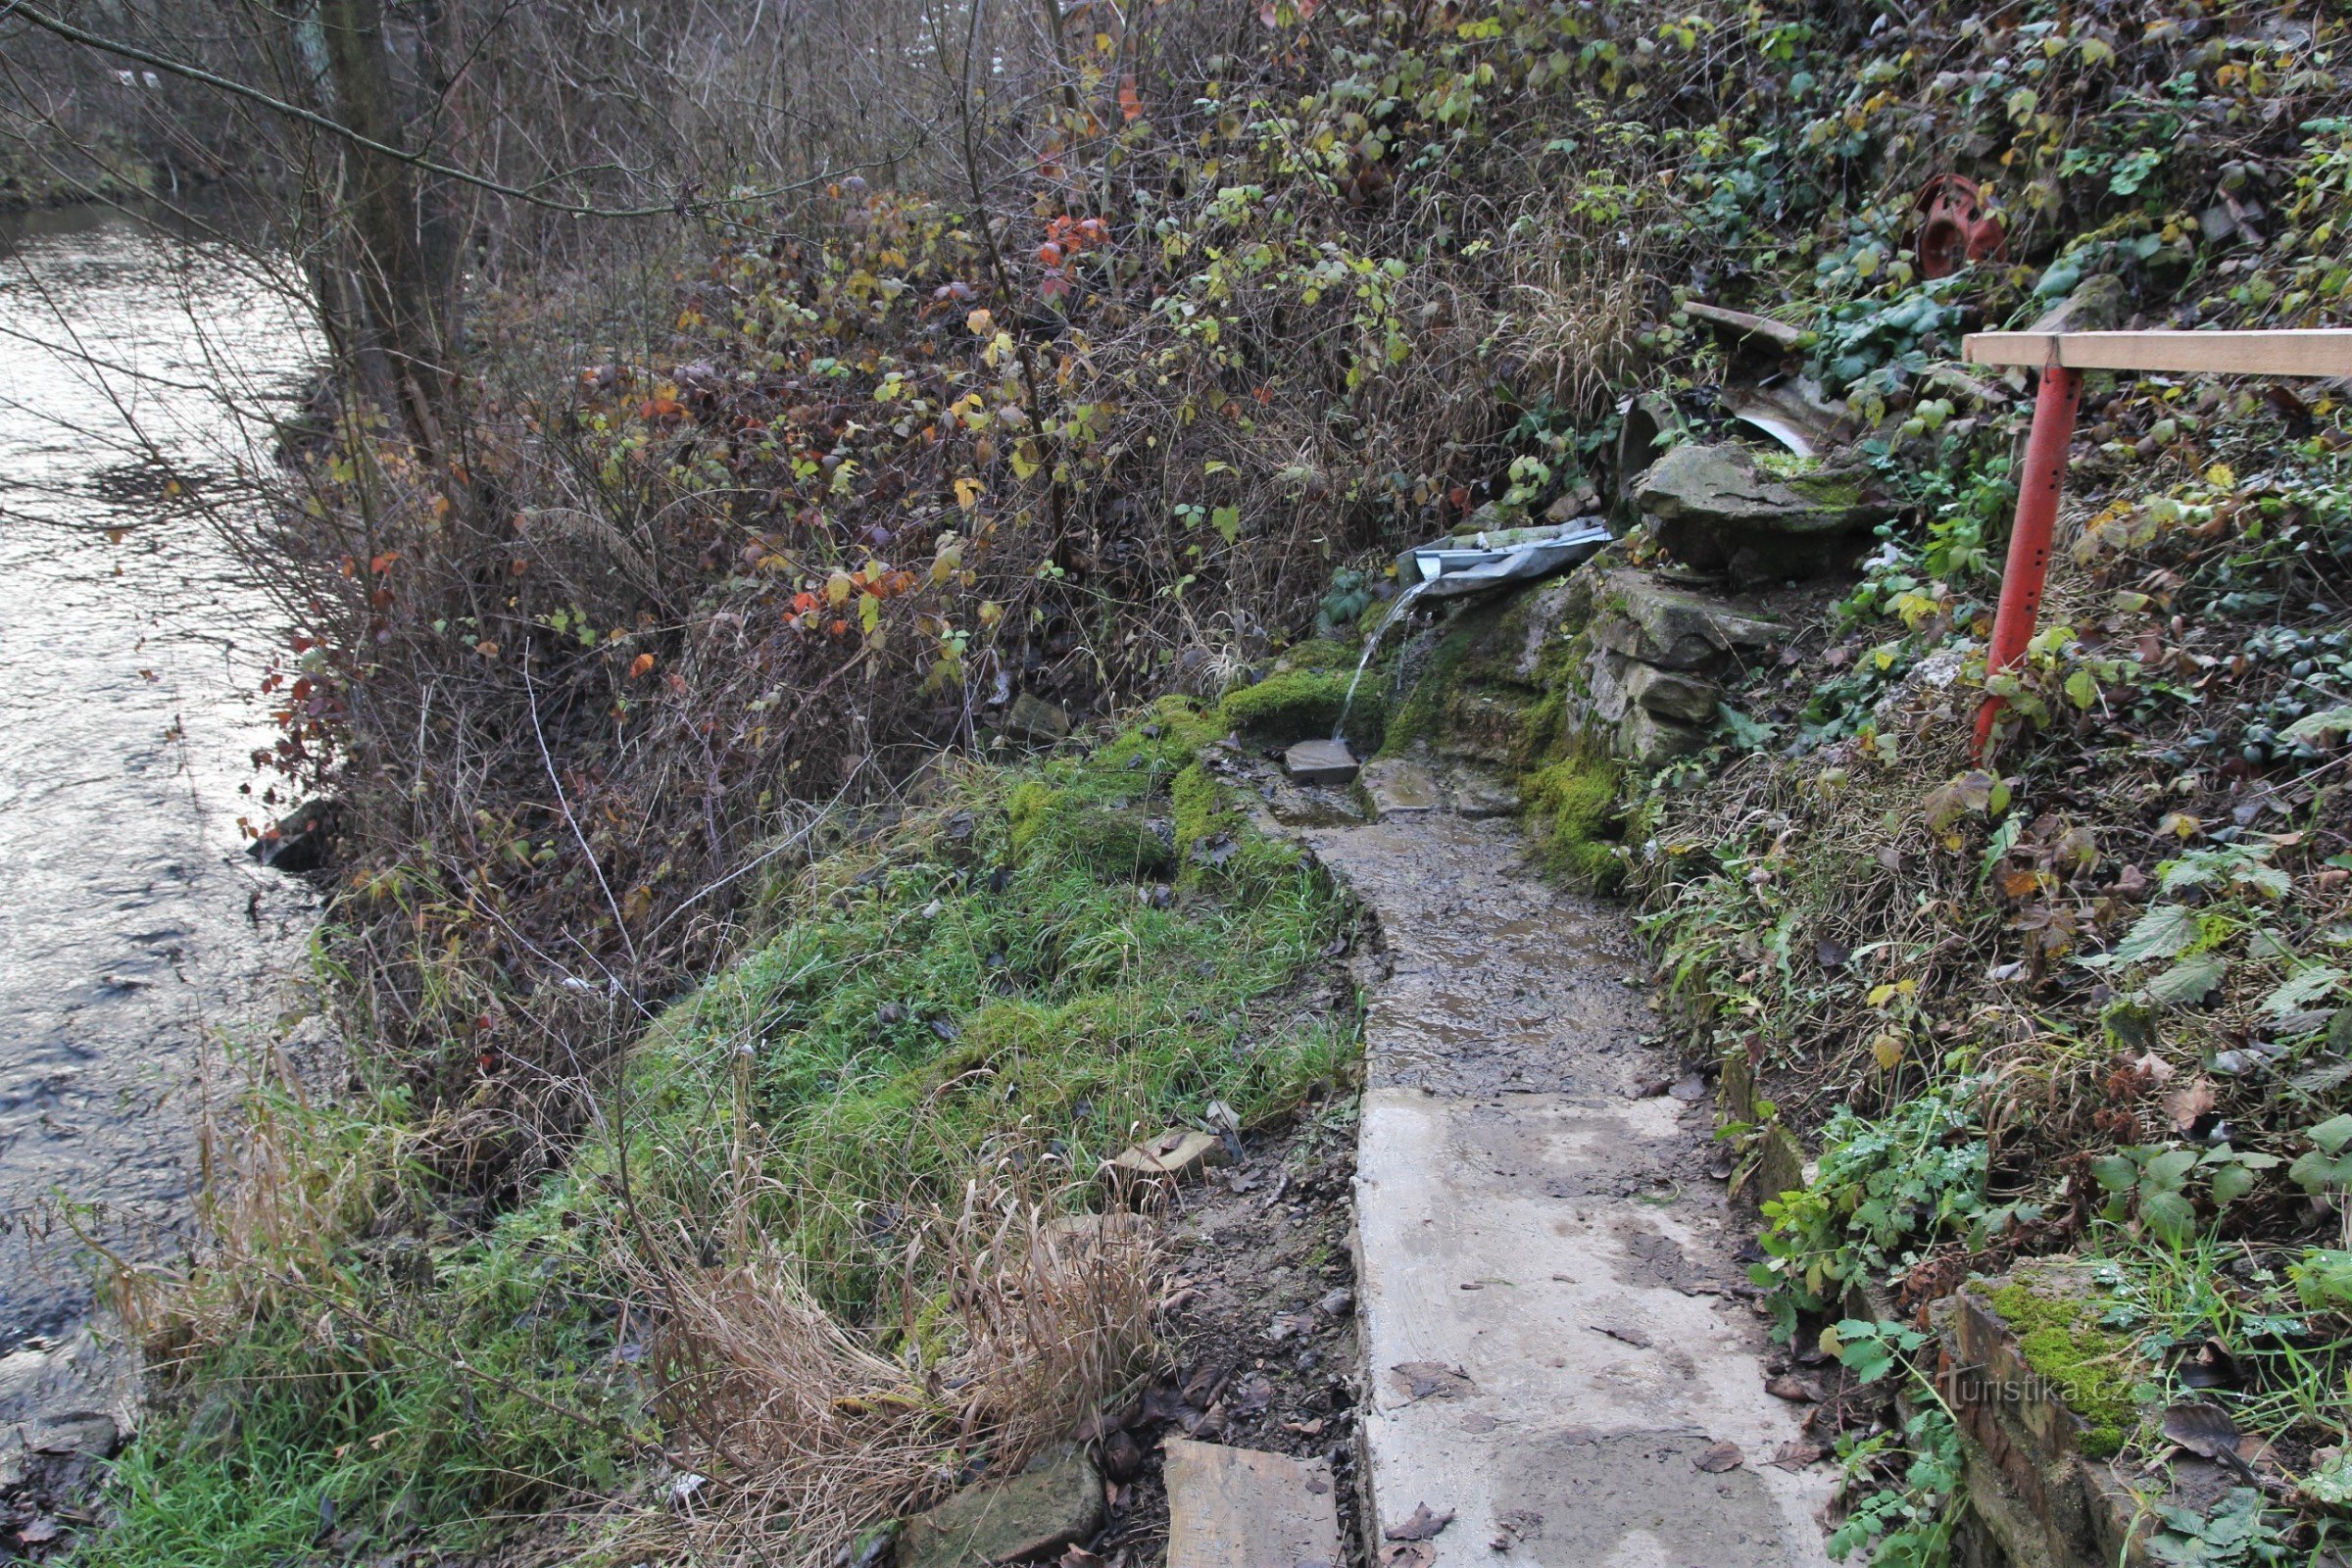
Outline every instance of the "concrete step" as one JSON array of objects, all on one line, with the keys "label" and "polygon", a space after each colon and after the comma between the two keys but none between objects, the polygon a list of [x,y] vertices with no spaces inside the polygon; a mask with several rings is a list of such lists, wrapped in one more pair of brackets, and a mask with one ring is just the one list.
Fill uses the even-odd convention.
[{"label": "concrete step", "polygon": [[1343,1560],[1332,1473],[1324,1459],[1301,1460],[1276,1453],[1206,1444],[1171,1436],[1165,1442],[1164,1481],[1171,1510],[1166,1568],[1338,1568]]}]

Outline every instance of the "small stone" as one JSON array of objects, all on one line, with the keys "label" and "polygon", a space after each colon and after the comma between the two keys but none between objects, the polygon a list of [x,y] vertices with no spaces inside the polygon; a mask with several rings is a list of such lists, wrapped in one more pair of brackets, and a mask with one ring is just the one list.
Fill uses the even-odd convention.
[{"label": "small stone", "polygon": [[2122,279],[2112,274],[2097,274],[2081,280],[2067,298],[2034,321],[2028,331],[2045,333],[2110,330],[2122,325],[2130,313],[2131,303]]},{"label": "small stone", "polygon": [[1344,785],[1355,780],[1360,765],[1346,741],[1337,739],[1313,739],[1296,743],[1285,754],[1285,769],[1295,782],[1313,785]]},{"label": "small stone", "polygon": [[1125,1150],[1108,1162],[1114,1174],[1131,1178],[1156,1178],[1185,1183],[1200,1178],[1206,1169],[1230,1164],[1230,1153],[1221,1138],[1194,1129],[1172,1129],[1156,1138]]},{"label": "small stone", "polygon": [[1354,1298],[1351,1292],[1346,1289],[1335,1289],[1324,1296],[1317,1301],[1317,1308],[1327,1316],[1338,1317],[1345,1316],[1353,1309]]},{"label": "small stone", "polygon": [[1619,724],[1617,748],[1619,755],[1642,767],[1652,767],[1677,758],[1692,755],[1704,747],[1707,734],[1696,727],[1662,717],[1642,707],[1630,709]]},{"label": "small stone", "polygon": [[1103,1486],[1100,1472],[1081,1446],[1067,1446],[1048,1452],[1023,1473],[999,1483],[970,1488],[909,1522],[897,1551],[902,1568],[990,1568],[996,1564],[1025,1560],[1084,1541],[1100,1529],[1103,1512]]},{"label": "small stone", "polygon": [[1071,728],[1071,720],[1062,708],[1029,693],[1024,693],[1015,699],[1003,723],[1004,733],[1012,738],[1038,744],[1050,744],[1066,738]]}]

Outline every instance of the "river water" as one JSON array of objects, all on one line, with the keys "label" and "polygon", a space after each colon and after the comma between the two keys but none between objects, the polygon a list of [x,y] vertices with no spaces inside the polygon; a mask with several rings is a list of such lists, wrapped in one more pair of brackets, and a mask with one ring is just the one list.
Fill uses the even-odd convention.
[{"label": "river water", "polygon": [[0,1348],[66,1327],[89,1307],[92,1255],[75,1229],[135,1259],[167,1259],[185,1243],[202,1107],[289,1005],[316,902],[304,884],[258,866],[243,853],[239,817],[268,818],[249,755],[270,739],[257,685],[279,615],[239,570],[222,529],[252,518],[235,477],[268,461],[267,416],[286,413],[316,347],[303,315],[225,246],[157,235],[123,215],[94,209],[0,220]]}]

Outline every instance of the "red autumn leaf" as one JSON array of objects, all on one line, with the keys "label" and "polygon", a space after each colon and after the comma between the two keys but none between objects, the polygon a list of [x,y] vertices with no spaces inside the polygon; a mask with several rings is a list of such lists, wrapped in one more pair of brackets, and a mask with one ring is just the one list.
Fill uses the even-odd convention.
[{"label": "red autumn leaf", "polygon": [[1117,97],[1120,110],[1124,120],[1131,122],[1141,117],[1143,111],[1133,75],[1122,75],[1118,89]]},{"label": "red autumn leaf", "polygon": [[628,671],[628,679],[637,679],[650,672],[655,667],[656,658],[651,652],[641,653],[631,662]]}]

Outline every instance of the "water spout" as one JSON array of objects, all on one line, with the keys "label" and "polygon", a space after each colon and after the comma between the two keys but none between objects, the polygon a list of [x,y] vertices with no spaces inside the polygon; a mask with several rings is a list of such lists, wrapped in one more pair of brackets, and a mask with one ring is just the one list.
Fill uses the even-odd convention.
[{"label": "water spout", "polygon": [[1348,686],[1332,739],[1344,742],[1347,722],[1357,688],[1385,633],[1403,616],[1409,608],[1437,579],[1427,578],[1408,586],[1400,593],[1388,613],[1370,635]]}]

